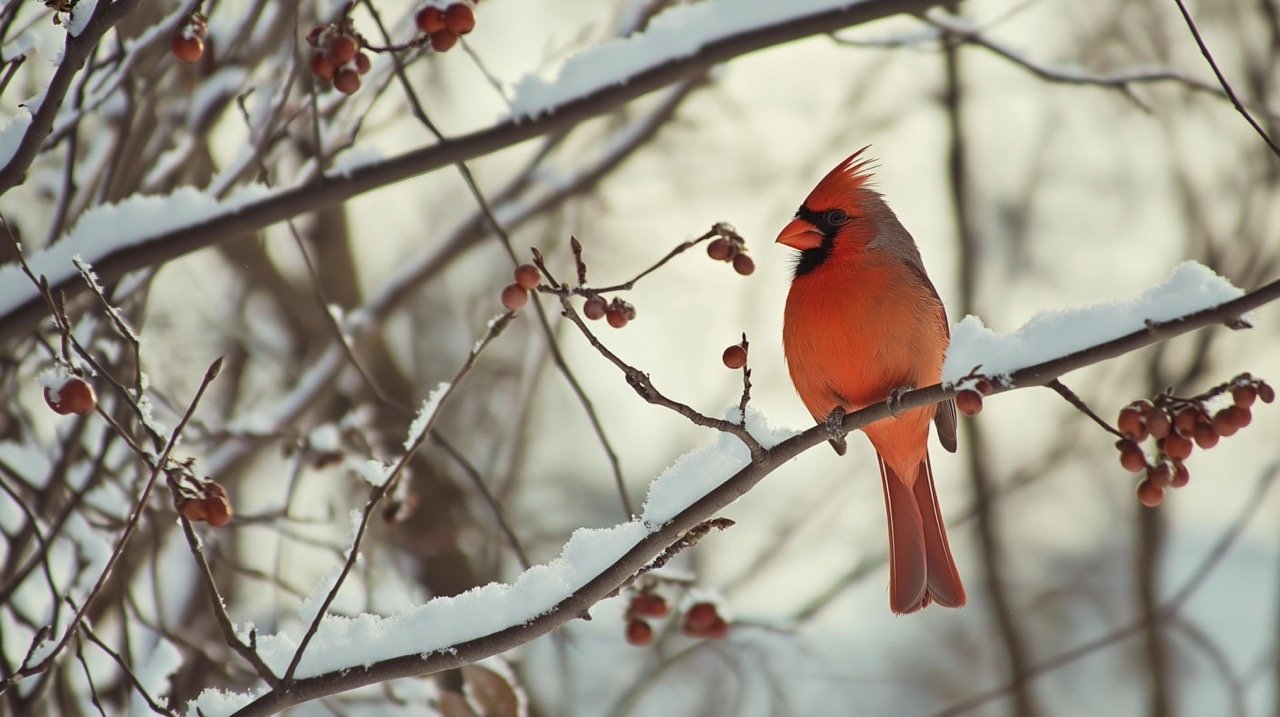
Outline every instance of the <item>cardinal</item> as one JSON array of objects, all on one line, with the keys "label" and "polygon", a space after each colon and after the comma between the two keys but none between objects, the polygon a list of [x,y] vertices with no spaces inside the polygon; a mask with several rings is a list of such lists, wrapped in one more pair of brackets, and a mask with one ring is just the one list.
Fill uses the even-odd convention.
[{"label": "cardinal", "polygon": [[[776,241],[799,251],[784,314],[783,347],[792,382],[810,414],[832,432],[832,444],[842,456],[846,447],[837,430],[845,414],[899,396],[906,390],[939,383],[950,333],[943,303],[927,275],[917,245],[881,196],[868,186],[871,178],[863,148],[832,169],[814,188]],[[897,614],[912,613],[931,604],[961,608],[967,598],[949,546],[938,502],[928,452],[930,424],[936,425],[939,441],[948,452],[956,450],[956,415],[953,401],[907,410],[862,428],[877,453],[888,523],[890,609]]]}]

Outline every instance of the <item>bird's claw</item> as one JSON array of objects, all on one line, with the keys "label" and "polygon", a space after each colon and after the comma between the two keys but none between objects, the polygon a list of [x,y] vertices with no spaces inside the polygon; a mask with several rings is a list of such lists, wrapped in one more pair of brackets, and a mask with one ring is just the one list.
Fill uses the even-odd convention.
[{"label": "bird's claw", "polygon": [[886,405],[892,417],[897,418],[903,409],[901,405],[904,395],[916,389],[910,385],[904,385],[893,389],[888,395],[885,400]]},{"label": "bird's claw", "polygon": [[829,441],[836,453],[841,456],[845,455],[847,448],[847,441],[841,429],[843,420],[846,414],[845,410],[841,407],[837,407],[831,411],[826,419],[825,424],[829,437]]}]

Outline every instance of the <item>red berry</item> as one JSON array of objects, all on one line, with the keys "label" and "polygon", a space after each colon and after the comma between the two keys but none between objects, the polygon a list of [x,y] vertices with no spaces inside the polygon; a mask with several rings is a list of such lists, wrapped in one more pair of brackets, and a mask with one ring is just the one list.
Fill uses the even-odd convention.
[{"label": "red berry", "polygon": [[1136,411],[1144,418],[1154,411],[1154,406],[1153,402],[1147,399],[1140,399],[1132,402],[1126,407]]},{"label": "red berry", "polygon": [[97,400],[96,394],[92,386],[80,377],[73,377],[63,385],[59,392],[59,403],[66,411],[80,415],[85,415],[93,411],[96,406]]},{"label": "red berry", "polygon": [[1161,440],[1161,449],[1166,456],[1174,460],[1184,460],[1191,455],[1193,448],[1193,443],[1189,438],[1176,434],[1172,434]]},{"label": "red berry", "polygon": [[974,383],[974,388],[983,396],[991,395],[993,391],[992,385],[988,379],[979,377]]},{"label": "red berry", "polygon": [[1180,488],[1186,485],[1189,481],[1189,471],[1181,461],[1173,461],[1173,474],[1170,480],[1170,486],[1176,488]]},{"label": "red berry", "polygon": [[1142,451],[1137,444],[1130,441],[1131,442],[1122,442],[1122,446],[1120,450],[1120,463],[1124,469],[1130,472],[1135,473],[1143,471],[1147,467],[1146,458]]},{"label": "red berry", "polygon": [[230,522],[233,514],[232,508],[225,491],[219,484],[214,483],[209,486],[208,494],[202,499],[206,516],[206,520],[212,527],[222,527]]},{"label": "red berry", "polygon": [[339,69],[334,75],[333,80],[334,88],[340,92],[348,96],[354,94],[359,88],[361,84],[359,73],[355,70],[348,68]]},{"label": "red berry", "polygon": [[471,8],[464,4],[455,4],[448,7],[444,13],[444,24],[452,32],[458,35],[465,35],[472,31],[475,25],[474,13]]},{"label": "red berry", "polygon": [[637,313],[634,305],[624,302],[621,307],[627,320],[631,321],[636,319]]},{"label": "red berry", "polygon": [[183,517],[192,522],[204,522],[209,518],[208,513],[207,506],[203,498],[198,498],[185,500],[179,505],[179,510]]},{"label": "red berry", "polygon": [[363,52],[359,52],[355,58],[355,64],[357,72],[361,75],[366,74],[371,68],[371,62],[368,56]]},{"label": "red berry", "polygon": [[191,64],[196,62],[202,57],[204,50],[204,43],[199,37],[187,37],[181,31],[173,37],[171,44],[171,51],[175,58],[185,64]]},{"label": "red berry", "polygon": [[1236,428],[1238,429],[1246,427],[1251,424],[1252,416],[1250,409],[1238,406],[1232,407],[1232,417]]},{"label": "red berry", "polygon": [[1196,444],[1203,449],[1209,449],[1214,447],[1219,442],[1220,437],[1214,429],[1212,424],[1208,423],[1199,423],[1194,432],[1194,439]]},{"label": "red berry", "polygon": [[514,271],[514,276],[516,284],[527,290],[531,290],[535,288],[539,285],[541,278],[539,271],[535,266],[528,264],[521,264]]},{"label": "red berry", "polygon": [[1270,385],[1264,382],[1260,382],[1257,386],[1258,397],[1265,403],[1272,403],[1275,399],[1275,391]]},{"label": "red berry", "polygon": [[653,642],[654,635],[652,626],[644,620],[636,619],[632,619],[626,624],[625,635],[626,641],[633,646],[641,647],[649,645]]},{"label": "red berry", "polygon": [[628,322],[626,314],[623,310],[615,307],[612,307],[606,310],[606,319],[609,325],[614,328],[623,328]]},{"label": "red berry", "polygon": [[1142,480],[1137,487],[1137,495],[1138,499],[1145,507],[1152,508],[1158,507],[1162,502],[1164,494],[1164,489],[1154,484],[1148,480]]},{"label": "red berry", "polygon": [[710,258],[721,261],[728,261],[732,254],[732,247],[729,241],[723,238],[717,238],[708,244],[707,249],[707,253]]},{"label": "red berry", "polygon": [[595,295],[588,298],[583,306],[583,313],[589,320],[597,320],[605,316],[607,307],[605,300],[597,295]]},{"label": "red berry", "polygon": [[965,389],[957,393],[955,397],[955,402],[957,410],[964,415],[971,417],[980,413],[983,407],[983,400],[982,396],[978,391],[971,389]]},{"label": "red berry", "polygon": [[1232,395],[1234,403],[1237,407],[1245,409],[1249,408],[1258,397],[1258,391],[1253,385],[1243,385],[1232,388]]},{"label": "red berry", "polygon": [[1201,412],[1195,407],[1189,406],[1179,410],[1174,417],[1174,427],[1178,434],[1185,436],[1189,436],[1193,435],[1196,426],[1199,422],[1201,418]]},{"label": "red berry", "polygon": [[436,7],[428,6],[419,11],[416,16],[415,21],[417,26],[422,33],[430,35],[445,29],[444,15],[442,11]]},{"label": "red berry", "polygon": [[359,49],[355,39],[348,35],[338,35],[331,40],[328,47],[328,53],[333,64],[339,66],[348,62],[355,57]]},{"label": "red berry", "polygon": [[754,261],[747,254],[739,254],[733,257],[732,263],[734,270],[739,274],[743,276],[751,275],[755,269]]},{"label": "red berry", "polygon": [[513,311],[519,310],[527,303],[529,296],[527,291],[516,284],[510,284],[504,288],[501,294],[501,299],[503,304],[508,310]]},{"label": "red berry", "polygon": [[746,364],[747,358],[747,352],[745,348],[740,345],[731,345],[725,349],[722,356],[722,360],[725,366],[730,369],[740,369]]},{"label": "red berry", "polygon": [[325,53],[321,52],[313,53],[310,63],[311,72],[317,77],[321,79],[332,80],[335,73],[336,67]]},{"label": "red berry", "polygon": [[702,631],[702,636],[711,639],[722,639],[727,636],[729,627],[728,623],[722,617],[717,617],[706,629]]},{"label": "red berry", "polygon": [[1146,427],[1151,436],[1159,439],[1167,436],[1172,428],[1172,423],[1164,410],[1154,410],[1145,419]]},{"label": "red berry", "polygon": [[307,43],[314,48],[318,48],[320,43],[320,38],[324,31],[324,27],[316,25],[308,33],[306,37]]},{"label": "red berry", "polygon": [[1234,406],[1230,406],[1217,412],[1213,418],[1212,424],[1214,429],[1220,436],[1227,437],[1235,434],[1238,429],[1234,415],[1234,411],[1241,410]]},{"label": "red berry", "polygon": [[1169,485],[1172,475],[1172,471],[1167,462],[1162,461],[1157,464],[1147,469],[1147,480],[1159,487],[1163,488]]},{"label": "red berry", "polygon": [[693,605],[686,611],[682,627],[685,634],[691,636],[703,636],[708,628],[712,626],[716,620],[721,619],[715,605],[709,602],[700,602]]},{"label": "red berry", "polygon": [[1132,407],[1126,407],[1120,411],[1117,421],[1117,427],[1121,434],[1133,441],[1144,441],[1148,435],[1146,422],[1141,414]]},{"label": "red berry", "polygon": [[458,39],[458,35],[447,29],[444,29],[430,34],[430,42],[433,49],[438,52],[445,52],[454,46]]},{"label": "red berry", "polygon": [[668,615],[670,611],[670,607],[668,603],[662,596],[655,593],[639,593],[633,597],[630,607],[630,612],[636,616],[654,618],[662,618]]}]

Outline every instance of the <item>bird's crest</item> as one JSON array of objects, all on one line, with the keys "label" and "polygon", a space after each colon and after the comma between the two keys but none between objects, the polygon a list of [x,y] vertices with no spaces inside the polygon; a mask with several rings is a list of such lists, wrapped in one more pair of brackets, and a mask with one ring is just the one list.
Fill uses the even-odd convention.
[{"label": "bird's crest", "polygon": [[872,176],[871,170],[874,165],[874,159],[862,157],[870,144],[856,151],[830,171],[812,190],[805,203],[809,208],[816,211],[829,207],[841,205],[847,201],[850,194],[856,190],[865,188]]}]

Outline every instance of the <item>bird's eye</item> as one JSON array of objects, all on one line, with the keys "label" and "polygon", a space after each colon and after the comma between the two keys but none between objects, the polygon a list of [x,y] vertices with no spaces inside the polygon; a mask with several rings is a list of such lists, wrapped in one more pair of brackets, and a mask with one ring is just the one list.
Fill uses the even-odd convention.
[{"label": "bird's eye", "polygon": [[827,223],[833,226],[840,226],[849,222],[851,218],[845,210],[837,209],[827,211],[825,218]]}]

